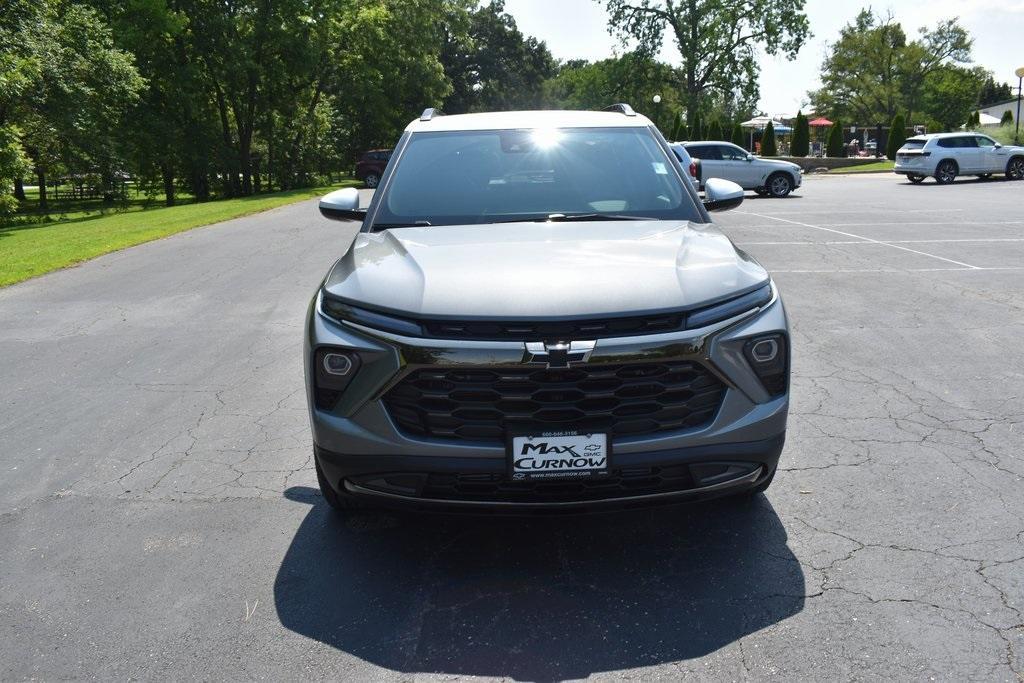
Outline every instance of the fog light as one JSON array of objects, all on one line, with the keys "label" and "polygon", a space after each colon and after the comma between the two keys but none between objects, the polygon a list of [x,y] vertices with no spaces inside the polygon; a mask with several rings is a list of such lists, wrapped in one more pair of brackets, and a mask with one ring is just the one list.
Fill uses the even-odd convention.
[{"label": "fog light", "polygon": [[785,336],[781,334],[771,334],[752,339],[744,345],[744,353],[751,367],[761,381],[768,394],[774,397],[785,393],[788,386],[789,369],[788,364],[787,341]]},{"label": "fog light", "polygon": [[759,363],[769,363],[777,357],[779,348],[778,343],[775,339],[763,339],[754,343],[751,348],[751,354],[754,360]]},{"label": "fog light", "polygon": [[353,368],[353,364],[350,358],[346,355],[335,353],[326,353],[323,358],[323,368],[328,374],[336,376],[345,376],[349,374]]}]

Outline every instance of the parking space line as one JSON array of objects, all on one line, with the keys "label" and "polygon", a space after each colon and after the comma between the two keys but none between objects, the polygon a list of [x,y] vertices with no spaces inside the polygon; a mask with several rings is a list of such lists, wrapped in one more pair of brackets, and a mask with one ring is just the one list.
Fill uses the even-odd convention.
[{"label": "parking space line", "polygon": [[[886,241],[885,244],[920,244],[943,243],[981,243],[1024,242],[1024,238],[955,238],[953,239],[893,240]],[[874,243],[861,240],[825,241],[820,242],[810,241],[752,241],[738,240],[740,244],[755,246],[792,245],[851,245],[872,244]]]},{"label": "parking space line", "polygon": [[981,269],[970,264],[939,256],[900,245],[865,237],[851,233],[811,224],[787,219],[774,216],[749,212],[736,212],[761,218],[774,220],[803,227],[820,230],[837,234],[871,243],[883,245],[896,249],[929,257],[964,267],[970,269]]},{"label": "parking space line", "polygon": [[999,271],[1017,271],[1024,270],[1024,266],[1020,267],[979,267],[971,266],[969,267],[927,268],[899,269],[895,268],[836,269],[769,269],[772,274],[785,273],[790,274],[794,273],[801,274],[807,273],[814,274],[873,273],[896,273],[919,272],[923,273],[934,272],[951,272],[955,271],[966,272]]}]

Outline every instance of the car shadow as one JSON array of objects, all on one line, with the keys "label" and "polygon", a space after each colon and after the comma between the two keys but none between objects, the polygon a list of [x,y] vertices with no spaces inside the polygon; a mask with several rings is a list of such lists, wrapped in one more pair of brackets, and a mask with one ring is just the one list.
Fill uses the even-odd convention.
[{"label": "car shadow", "polygon": [[286,628],[395,672],[509,677],[518,680],[558,680],[700,657],[802,611],[806,586],[801,566],[789,548],[783,524],[765,496],[676,507],[595,515],[515,518],[396,514],[360,515],[344,519],[333,514],[314,488],[292,487],[285,497],[311,506],[283,560],[274,585],[276,612]]}]

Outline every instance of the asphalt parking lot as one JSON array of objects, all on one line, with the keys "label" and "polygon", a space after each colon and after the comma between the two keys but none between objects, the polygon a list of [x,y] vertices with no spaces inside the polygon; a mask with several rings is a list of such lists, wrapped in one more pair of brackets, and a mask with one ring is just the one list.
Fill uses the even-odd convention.
[{"label": "asphalt parking lot", "polygon": [[310,201],[143,245],[0,291],[0,678],[394,679],[480,676],[527,680],[582,678],[713,678],[1019,680],[1024,670],[1024,183],[960,181],[951,186],[913,185],[889,175],[811,178],[785,201],[755,198],[719,218],[725,232],[772,271],[786,299],[794,330],[793,406],[781,471],[767,494],[745,504],[729,502],[582,517],[507,519],[385,515],[337,520],[316,492],[302,382],[301,331],[306,305],[322,275],[351,239],[354,229],[322,220]]}]

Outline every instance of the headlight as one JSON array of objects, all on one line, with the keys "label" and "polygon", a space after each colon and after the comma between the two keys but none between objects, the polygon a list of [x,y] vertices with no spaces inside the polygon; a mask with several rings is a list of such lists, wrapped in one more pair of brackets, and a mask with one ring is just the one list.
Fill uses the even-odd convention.
[{"label": "headlight", "polygon": [[343,300],[335,299],[321,290],[318,309],[322,315],[338,322],[343,322],[347,321],[378,330],[390,332],[407,336],[422,336],[422,329],[417,323],[404,319],[351,305]]},{"label": "headlight", "polygon": [[758,307],[763,307],[772,300],[772,288],[770,282],[753,291],[735,298],[687,314],[687,327],[691,329],[703,327],[722,321]]}]

